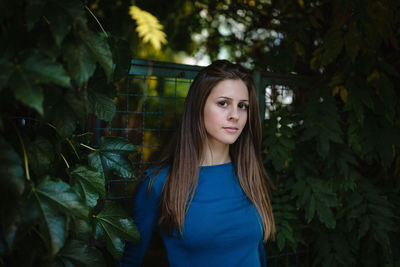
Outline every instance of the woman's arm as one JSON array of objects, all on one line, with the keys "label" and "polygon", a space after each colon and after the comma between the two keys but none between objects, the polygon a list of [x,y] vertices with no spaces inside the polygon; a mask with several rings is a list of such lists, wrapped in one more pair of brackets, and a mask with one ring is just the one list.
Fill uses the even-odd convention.
[{"label": "woman's arm", "polygon": [[261,266],[262,267],[266,267],[267,265],[266,260],[266,256],[265,247],[263,241],[261,241],[259,245],[259,255]]},{"label": "woman's arm", "polygon": [[124,256],[123,257],[120,266],[125,267],[140,266],[142,262],[156,226],[158,207],[160,193],[154,185],[154,183],[149,193],[148,190],[148,186],[150,181],[150,177],[146,177],[139,186],[134,199],[134,204],[132,213],[132,217],[140,233],[140,245],[132,242],[127,242],[125,246]]}]

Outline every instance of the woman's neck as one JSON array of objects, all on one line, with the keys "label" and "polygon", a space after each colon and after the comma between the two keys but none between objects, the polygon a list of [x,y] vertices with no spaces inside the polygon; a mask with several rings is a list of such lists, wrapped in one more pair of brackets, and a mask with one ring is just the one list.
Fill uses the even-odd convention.
[{"label": "woman's neck", "polygon": [[220,143],[216,144],[212,143],[212,144],[209,143],[208,145],[206,144],[203,150],[203,154],[202,159],[200,163],[200,166],[204,166],[217,165],[226,163],[231,162],[231,160],[229,152],[229,145]]}]

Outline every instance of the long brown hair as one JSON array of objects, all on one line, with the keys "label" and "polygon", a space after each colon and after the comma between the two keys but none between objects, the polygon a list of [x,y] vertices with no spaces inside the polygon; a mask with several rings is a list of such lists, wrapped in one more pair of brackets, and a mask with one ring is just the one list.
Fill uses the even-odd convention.
[{"label": "long brown hair", "polygon": [[248,198],[255,206],[262,220],[264,232],[264,240],[274,236],[275,228],[270,198],[270,193],[269,189],[271,184],[262,163],[260,154],[261,142],[261,126],[255,85],[251,73],[239,65],[225,60],[218,60],[200,71],[192,83],[185,101],[184,110],[180,127],[170,149],[160,162],[160,169],[168,165],[170,167],[160,199],[159,225],[169,233],[178,228],[182,234],[185,217],[197,187],[199,167],[204,147],[207,141],[207,134],[204,124],[203,112],[205,103],[211,91],[219,82],[229,79],[241,79],[248,87],[249,99],[248,119],[242,132],[234,144],[230,144],[230,155],[237,174],[240,185]]}]

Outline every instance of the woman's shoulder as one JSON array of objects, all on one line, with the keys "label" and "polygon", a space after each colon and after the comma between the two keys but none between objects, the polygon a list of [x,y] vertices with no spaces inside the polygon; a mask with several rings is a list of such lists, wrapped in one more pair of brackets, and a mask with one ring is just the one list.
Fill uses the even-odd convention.
[{"label": "woman's shoulder", "polygon": [[168,174],[170,168],[169,165],[165,166],[156,165],[146,170],[143,177],[143,183],[144,183],[148,185],[150,184],[151,188],[153,188],[155,192],[161,192]]}]

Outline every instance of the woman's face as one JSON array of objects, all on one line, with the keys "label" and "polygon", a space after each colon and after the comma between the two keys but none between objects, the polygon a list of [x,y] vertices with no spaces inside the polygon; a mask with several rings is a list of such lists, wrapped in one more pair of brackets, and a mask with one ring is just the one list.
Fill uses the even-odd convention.
[{"label": "woman's face", "polygon": [[204,123],[208,136],[210,144],[233,144],[237,139],[241,133],[247,122],[249,99],[247,87],[243,81],[239,79],[235,80],[229,79],[220,82],[212,89],[206,101],[204,108]]}]

